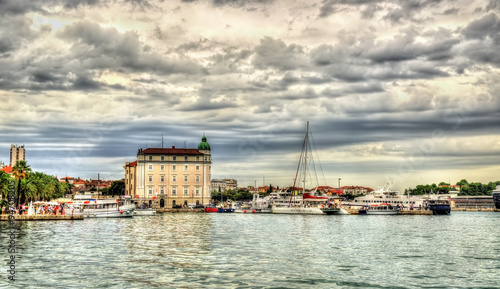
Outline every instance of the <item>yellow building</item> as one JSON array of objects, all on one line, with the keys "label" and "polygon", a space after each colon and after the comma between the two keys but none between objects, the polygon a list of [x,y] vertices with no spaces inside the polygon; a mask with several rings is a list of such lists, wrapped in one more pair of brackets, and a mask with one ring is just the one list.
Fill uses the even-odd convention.
[{"label": "yellow building", "polygon": [[131,195],[137,199],[148,200],[155,200],[160,208],[167,208],[178,205],[186,205],[208,204],[210,200],[211,156],[211,152],[210,147],[204,135],[197,149],[193,148],[155,148],[139,149],[137,155],[137,161],[125,164],[125,180],[126,194]]}]

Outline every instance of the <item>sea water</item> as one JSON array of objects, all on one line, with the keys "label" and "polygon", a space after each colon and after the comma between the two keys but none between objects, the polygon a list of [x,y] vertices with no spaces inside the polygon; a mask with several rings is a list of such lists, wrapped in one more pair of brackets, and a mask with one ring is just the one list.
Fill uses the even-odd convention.
[{"label": "sea water", "polygon": [[6,222],[1,223],[0,242],[2,264],[0,288],[314,288],[500,288],[500,213],[488,212],[454,212],[449,216],[368,216],[350,215],[344,216],[190,213],[162,214],[124,219],[89,219],[78,221],[19,222],[16,239],[16,281],[9,281],[8,263],[12,254],[8,252],[9,237]]}]

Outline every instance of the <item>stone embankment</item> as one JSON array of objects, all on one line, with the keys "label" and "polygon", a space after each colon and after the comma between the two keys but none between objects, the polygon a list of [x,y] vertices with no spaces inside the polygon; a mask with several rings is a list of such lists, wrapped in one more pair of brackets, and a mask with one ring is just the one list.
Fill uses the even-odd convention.
[{"label": "stone embankment", "polygon": [[[68,220],[83,220],[83,215],[77,215],[73,216],[69,215],[13,215],[16,222],[17,221],[37,221]],[[0,215],[0,221],[9,221],[9,215],[5,214],[1,214],[3,215]]]},{"label": "stone embankment", "polygon": [[168,208],[164,208],[162,209],[156,209],[156,212],[159,213],[202,213],[206,211],[202,208],[196,209],[176,209]]}]

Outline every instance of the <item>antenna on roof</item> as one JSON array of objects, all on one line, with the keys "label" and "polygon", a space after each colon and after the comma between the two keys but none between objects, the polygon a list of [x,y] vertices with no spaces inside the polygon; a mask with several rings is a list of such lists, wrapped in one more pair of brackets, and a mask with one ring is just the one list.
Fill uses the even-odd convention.
[{"label": "antenna on roof", "polygon": [[162,133],[162,140],[161,147],[164,148],[164,144],[163,135]]},{"label": "antenna on roof", "polygon": [[148,137],[146,137],[146,148],[148,148]]},{"label": "antenna on roof", "polygon": [[185,149],[187,145],[187,141],[184,141],[184,147]]}]

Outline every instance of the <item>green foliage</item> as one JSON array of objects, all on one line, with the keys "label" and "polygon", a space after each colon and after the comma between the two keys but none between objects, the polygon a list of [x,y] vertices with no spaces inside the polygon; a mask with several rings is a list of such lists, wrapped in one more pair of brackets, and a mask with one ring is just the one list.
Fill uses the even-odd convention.
[{"label": "green foliage", "polygon": [[13,178],[8,174],[2,171],[0,171],[0,189],[1,199],[7,199],[8,197],[9,191],[8,186],[9,188],[9,183]]},{"label": "green foliage", "polygon": [[[109,188],[109,189],[107,192],[108,195],[123,195],[125,191],[125,182],[123,181],[114,181]],[[103,189],[103,193],[104,195],[104,191]]]},{"label": "green foliage", "polygon": [[[460,191],[457,195],[469,195],[473,196],[484,195],[492,195],[492,191],[495,189],[497,184],[500,184],[500,181],[492,182],[487,183],[489,184],[482,184],[478,182],[474,182],[470,183],[467,180],[463,179],[456,183],[460,187]],[[453,188],[450,188],[448,183],[442,182],[437,187],[435,184],[429,185],[418,185],[414,188],[410,190],[412,195],[437,194],[447,194],[451,191],[457,191]]]},{"label": "green foliage", "polygon": [[220,202],[221,200],[221,194],[222,196],[222,200],[223,202],[228,200],[229,199],[233,201],[247,201],[252,200],[254,194],[245,190],[228,190],[223,192],[219,192],[215,191],[211,192],[211,199],[215,202]]}]

